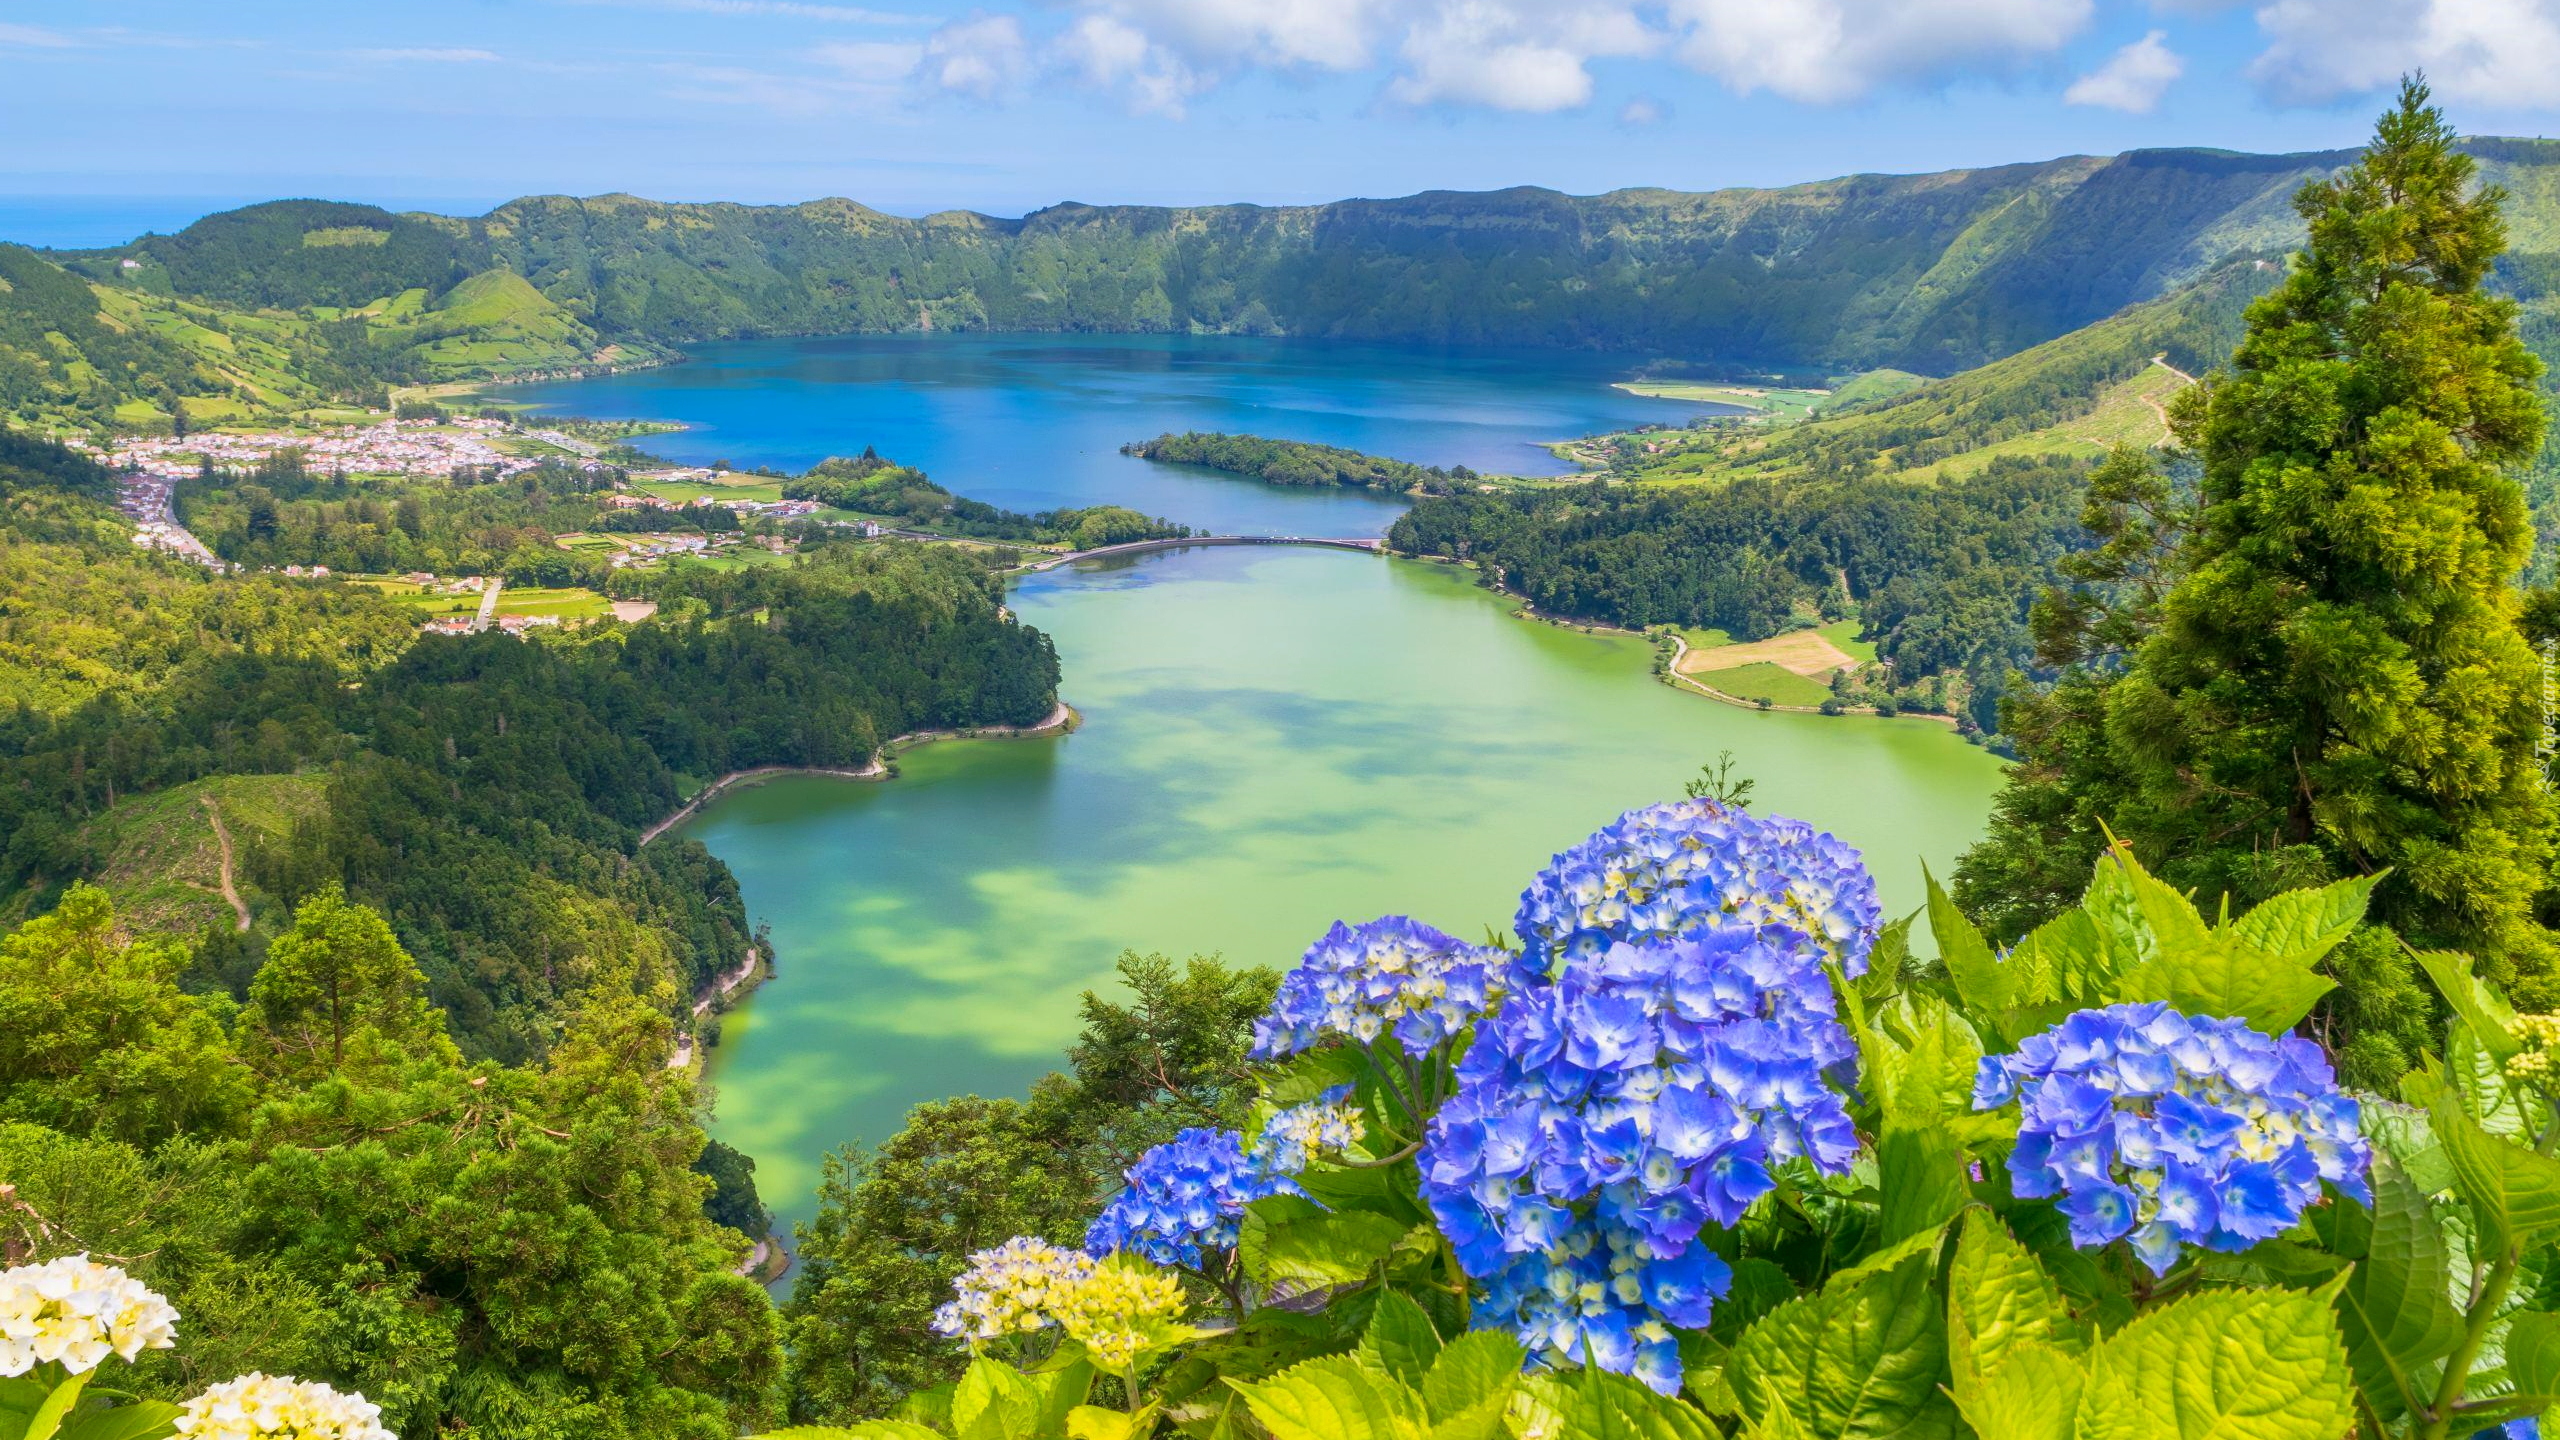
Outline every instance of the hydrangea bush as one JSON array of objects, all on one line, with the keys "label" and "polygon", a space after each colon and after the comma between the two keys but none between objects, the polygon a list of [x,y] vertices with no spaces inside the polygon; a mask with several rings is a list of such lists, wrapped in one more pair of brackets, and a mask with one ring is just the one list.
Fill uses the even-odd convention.
[{"label": "hydrangea bush", "polygon": [[[1854,851],[1809,826],[1702,800],[1630,811],[1529,879],[1509,942],[1478,947],[1402,916],[1331,928],[1282,982],[1254,1037],[1260,1092],[1136,1158],[1075,1249],[1027,1236],[973,1254],[933,1326],[972,1355],[958,1384],[913,1395],[900,1418],[793,1439],[1333,1440],[1352,1434],[1494,1440],[1801,1440],[1842,1435],[2454,1440],[2484,1432],[2535,1433],[2560,1372],[2560,1016],[2518,1016],[2462,956],[2418,955],[2451,1014],[2446,1046],[2391,1097],[2346,1094],[2304,1024],[2330,985],[2320,962],[2360,921],[2371,878],[2282,895],[2241,916],[2210,919],[2119,850],[2099,862],[2081,908],[1996,949],[1930,884],[1931,956],[1916,960]],[[121,1272],[74,1255],[0,1275],[0,1427],[12,1440],[154,1440],[171,1435],[379,1440],[371,1407],[319,1385],[248,1375],[178,1406],[81,1396],[95,1366],[172,1343],[175,1315]]]},{"label": "hydrangea bush", "polygon": [[[1037,1330],[1063,1338],[1025,1383],[1064,1384],[1078,1354],[1125,1380],[1118,1411],[1075,1404],[1075,1433],[1329,1440],[1355,1415],[1406,1417],[1375,1432],[1533,1437],[2008,1433],[2032,1409],[2038,1435],[2195,1434],[2455,1436],[2525,1426],[2560,1386],[2560,1284],[2521,1307],[2517,1277],[2560,1273],[2560,1021],[2516,1015],[2456,957],[2421,957],[2457,1012],[2447,1069],[2412,1076],[2408,1106],[2345,1093],[2303,1023],[2329,985],[2317,964],[2359,922],[2370,879],[2288,895],[2214,922],[2119,851],[2100,862],[2083,908],[1997,951],[1930,885],[1934,959],[1915,960],[1855,851],[1808,825],[1702,799],[1629,811],[1530,878],[1505,946],[1480,948],[1404,916],[1331,928],[1283,980],[1253,1039],[1266,1094],[1242,1130],[1192,1129],[1138,1159],[1074,1256],[1028,1240],[977,1256],[941,1326],[971,1343]],[[1222,1292],[1233,1319],[1099,1347],[1069,1334],[1048,1297],[1096,1266]],[[2414,1242],[2460,1211],[2467,1239]]]}]

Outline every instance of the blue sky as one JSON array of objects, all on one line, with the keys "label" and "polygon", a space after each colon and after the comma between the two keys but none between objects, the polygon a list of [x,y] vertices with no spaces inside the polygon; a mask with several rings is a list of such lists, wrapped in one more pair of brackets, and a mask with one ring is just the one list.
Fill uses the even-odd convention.
[{"label": "blue sky", "polygon": [[2357,142],[2394,75],[2424,65],[2461,128],[2473,133],[2547,134],[2560,128],[2560,0],[1366,0],[361,0],[15,0],[0,8],[0,237],[88,244],[247,199],[303,193],[467,212],[521,193],[630,191],[662,198],[772,202],[842,194],[900,214],[963,207],[1010,215],[1051,202],[1279,202],[1534,183],[1572,191],[1787,183],[1861,171],[1918,171],[2159,145],[2302,150]]}]

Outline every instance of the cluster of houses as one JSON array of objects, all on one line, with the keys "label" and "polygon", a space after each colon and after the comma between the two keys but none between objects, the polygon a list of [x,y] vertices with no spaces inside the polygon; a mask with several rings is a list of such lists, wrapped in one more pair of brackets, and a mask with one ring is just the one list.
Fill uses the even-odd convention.
[{"label": "cluster of houses", "polygon": [[690,501],[671,500],[652,494],[625,492],[608,497],[605,502],[608,507],[619,510],[654,509],[664,511],[676,511],[691,507],[721,507],[738,514],[774,518],[799,518],[814,515],[822,506],[816,501],[802,499],[796,500],[758,501],[746,499],[720,500],[706,493]]},{"label": "cluster of houses", "polygon": [[[503,422],[466,417],[441,422],[428,420],[391,421],[326,430],[316,434],[202,432],[185,436],[141,436],[118,439],[107,459],[121,469],[174,480],[195,474],[205,462],[223,469],[247,469],[284,450],[299,450],[314,469],[448,477],[461,469],[488,470],[503,476],[535,467],[540,461],[499,451],[491,440],[509,429]],[[591,459],[581,462],[592,469],[599,463]]]}]

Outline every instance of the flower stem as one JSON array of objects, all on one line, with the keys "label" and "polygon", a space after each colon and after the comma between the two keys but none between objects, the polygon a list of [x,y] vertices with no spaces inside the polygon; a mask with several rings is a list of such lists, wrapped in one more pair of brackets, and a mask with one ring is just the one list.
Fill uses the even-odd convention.
[{"label": "flower stem", "polygon": [[2520,1261],[2520,1250],[2511,1241],[2494,1263],[2469,1310],[2464,1337],[2448,1359],[2424,1428],[2419,1433],[2421,1440],[2446,1440],[2466,1387],[2470,1369],[2478,1357],[2513,1280]]}]

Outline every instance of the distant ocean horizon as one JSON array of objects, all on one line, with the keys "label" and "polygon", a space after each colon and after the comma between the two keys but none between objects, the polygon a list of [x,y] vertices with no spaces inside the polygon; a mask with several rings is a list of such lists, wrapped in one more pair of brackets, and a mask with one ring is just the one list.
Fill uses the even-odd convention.
[{"label": "distant ocean horizon", "polygon": [[[173,234],[204,216],[270,200],[295,197],[270,193],[181,196],[108,195],[39,195],[0,193],[0,241],[44,249],[90,249],[117,246],[147,234]],[[397,197],[364,200],[394,211],[424,211],[452,215],[481,215],[506,198]],[[326,194],[307,198],[348,199],[346,195]]]}]

